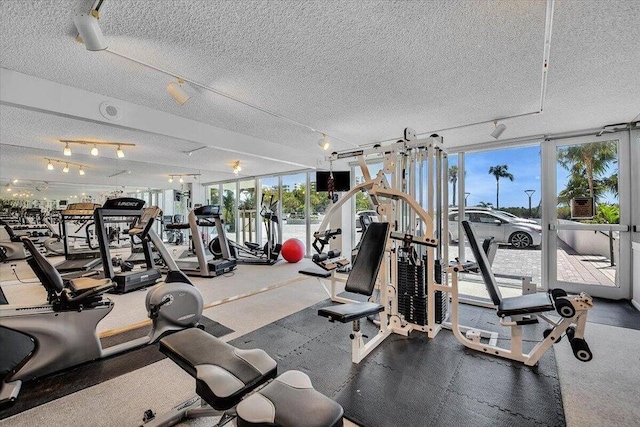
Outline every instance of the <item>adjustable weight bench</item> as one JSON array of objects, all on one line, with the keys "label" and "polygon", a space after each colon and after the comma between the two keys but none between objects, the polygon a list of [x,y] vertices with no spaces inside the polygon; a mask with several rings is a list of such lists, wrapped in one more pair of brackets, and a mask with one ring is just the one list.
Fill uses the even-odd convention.
[{"label": "adjustable weight bench", "polygon": [[[346,291],[371,297],[384,256],[389,230],[389,222],[372,222],[367,229],[362,237],[360,249],[347,280],[345,287]],[[353,322],[353,332],[350,336],[352,340],[352,361],[357,364],[390,334],[390,329],[386,329],[386,321],[380,321],[380,332],[366,344],[362,341],[364,336],[360,330],[360,319],[385,311],[385,306],[371,302],[356,302],[346,304],[330,306],[318,310],[318,315],[328,318],[332,322],[338,321],[342,323]]]},{"label": "adjustable weight bench", "polygon": [[[592,354],[584,338],[584,333],[588,310],[593,306],[591,297],[584,293],[577,295],[569,295],[561,289],[555,289],[547,293],[537,293],[511,297],[502,297],[500,291],[486,255],[479,245],[469,221],[462,221],[463,227],[491,300],[497,308],[497,315],[501,318],[500,325],[511,327],[511,349],[505,349],[480,342],[480,334],[473,330],[467,331],[466,336],[462,334],[457,322],[458,297],[457,286],[457,274],[453,274],[452,287],[452,329],[457,339],[467,347],[490,354],[523,362],[527,365],[535,365],[546,351],[555,343],[559,342],[565,332],[570,342],[574,354],[577,359],[585,362],[592,359]],[[545,331],[543,339],[527,354],[522,353],[522,326],[537,323],[540,318],[552,326]],[[548,318],[545,313],[555,311],[562,317],[557,321]],[[452,268],[457,273],[458,269]]]},{"label": "adjustable weight bench", "polygon": [[170,412],[157,416],[150,410],[145,412],[145,426],[170,426],[185,418],[208,417],[223,414],[218,426],[224,425],[235,417],[238,427],[279,426],[284,427],[304,426],[313,427],[342,427],[343,410],[341,406],[314,389],[307,375],[299,371],[288,371],[277,377],[277,363],[264,351],[259,349],[245,350],[234,347],[197,328],[189,328],[170,335],[160,340],[160,350],[196,380],[196,396],[177,406]]}]

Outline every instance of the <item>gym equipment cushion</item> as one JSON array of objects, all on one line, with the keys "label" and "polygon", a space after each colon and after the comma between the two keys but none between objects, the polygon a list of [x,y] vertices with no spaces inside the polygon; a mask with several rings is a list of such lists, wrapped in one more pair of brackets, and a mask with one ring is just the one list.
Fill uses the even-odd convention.
[{"label": "gym equipment cushion", "polygon": [[343,410],[340,405],[314,389],[308,376],[300,371],[287,371],[266,386],[242,401],[236,408],[238,418],[237,427],[279,426],[284,427],[343,427]]},{"label": "gym equipment cushion", "polygon": [[236,348],[197,328],[190,328],[170,335],[160,340],[160,350],[196,379],[196,393],[205,401],[216,410],[226,410],[234,406],[249,392],[260,385],[275,377],[277,373],[277,364],[267,353],[260,349],[244,350]]},{"label": "gym equipment cushion", "polygon": [[338,321],[342,323],[346,323],[355,320],[371,315],[376,314],[384,310],[384,306],[369,302],[364,302],[362,303],[354,303],[337,305],[323,308],[318,310],[318,315],[329,318],[330,321]]}]

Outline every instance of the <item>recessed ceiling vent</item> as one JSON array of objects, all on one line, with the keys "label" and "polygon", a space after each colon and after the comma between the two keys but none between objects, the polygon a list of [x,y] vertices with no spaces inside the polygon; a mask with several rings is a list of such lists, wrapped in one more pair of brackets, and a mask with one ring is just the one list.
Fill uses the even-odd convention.
[{"label": "recessed ceiling vent", "polygon": [[122,119],[122,112],[120,108],[113,104],[109,102],[104,102],[100,104],[99,110],[102,116],[108,120],[112,121],[116,121]]}]

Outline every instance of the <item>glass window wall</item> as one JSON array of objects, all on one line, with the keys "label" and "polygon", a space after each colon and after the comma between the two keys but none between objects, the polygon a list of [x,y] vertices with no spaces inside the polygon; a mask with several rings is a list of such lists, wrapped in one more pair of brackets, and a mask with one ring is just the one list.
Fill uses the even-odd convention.
[{"label": "glass window wall", "polygon": [[307,173],[300,173],[298,174],[288,175],[282,176],[282,201],[283,227],[283,242],[290,238],[294,238],[298,239],[304,243],[306,248],[307,241],[306,222],[307,209],[306,204],[306,190]]},{"label": "glass window wall", "polygon": [[222,218],[224,223],[225,233],[228,239],[236,240],[236,189],[236,182],[229,182],[224,184],[223,183]]}]

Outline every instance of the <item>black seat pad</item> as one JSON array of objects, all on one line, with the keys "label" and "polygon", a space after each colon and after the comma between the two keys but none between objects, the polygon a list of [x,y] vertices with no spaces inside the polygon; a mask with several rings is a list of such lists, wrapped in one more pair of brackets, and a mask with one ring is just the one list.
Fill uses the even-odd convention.
[{"label": "black seat pad", "polygon": [[342,323],[346,323],[355,320],[371,315],[376,314],[384,310],[384,306],[369,302],[365,302],[363,303],[358,303],[342,304],[323,308],[318,310],[318,315],[329,318],[332,321],[338,321]]},{"label": "black seat pad", "polygon": [[332,273],[328,271],[313,269],[302,269],[304,270],[299,270],[299,273],[305,275],[315,277],[324,278],[328,278],[330,277]]},{"label": "black seat pad", "polygon": [[554,306],[551,297],[548,293],[538,293],[532,294],[503,298],[499,304],[497,314],[501,317],[516,315],[540,313],[541,312],[554,311]]},{"label": "black seat pad", "polygon": [[[240,350],[197,328],[190,328],[170,335],[160,340],[160,351],[165,354],[196,379],[196,393],[216,410],[227,410],[235,405],[251,390],[273,378],[277,375],[277,364],[261,350]],[[221,368],[242,382],[244,386],[228,396],[218,396],[212,389],[216,384],[210,384],[198,375],[198,367],[206,365],[215,366]],[[256,356],[272,360],[273,368],[262,374],[246,357],[246,352],[258,352],[263,354]]]}]

